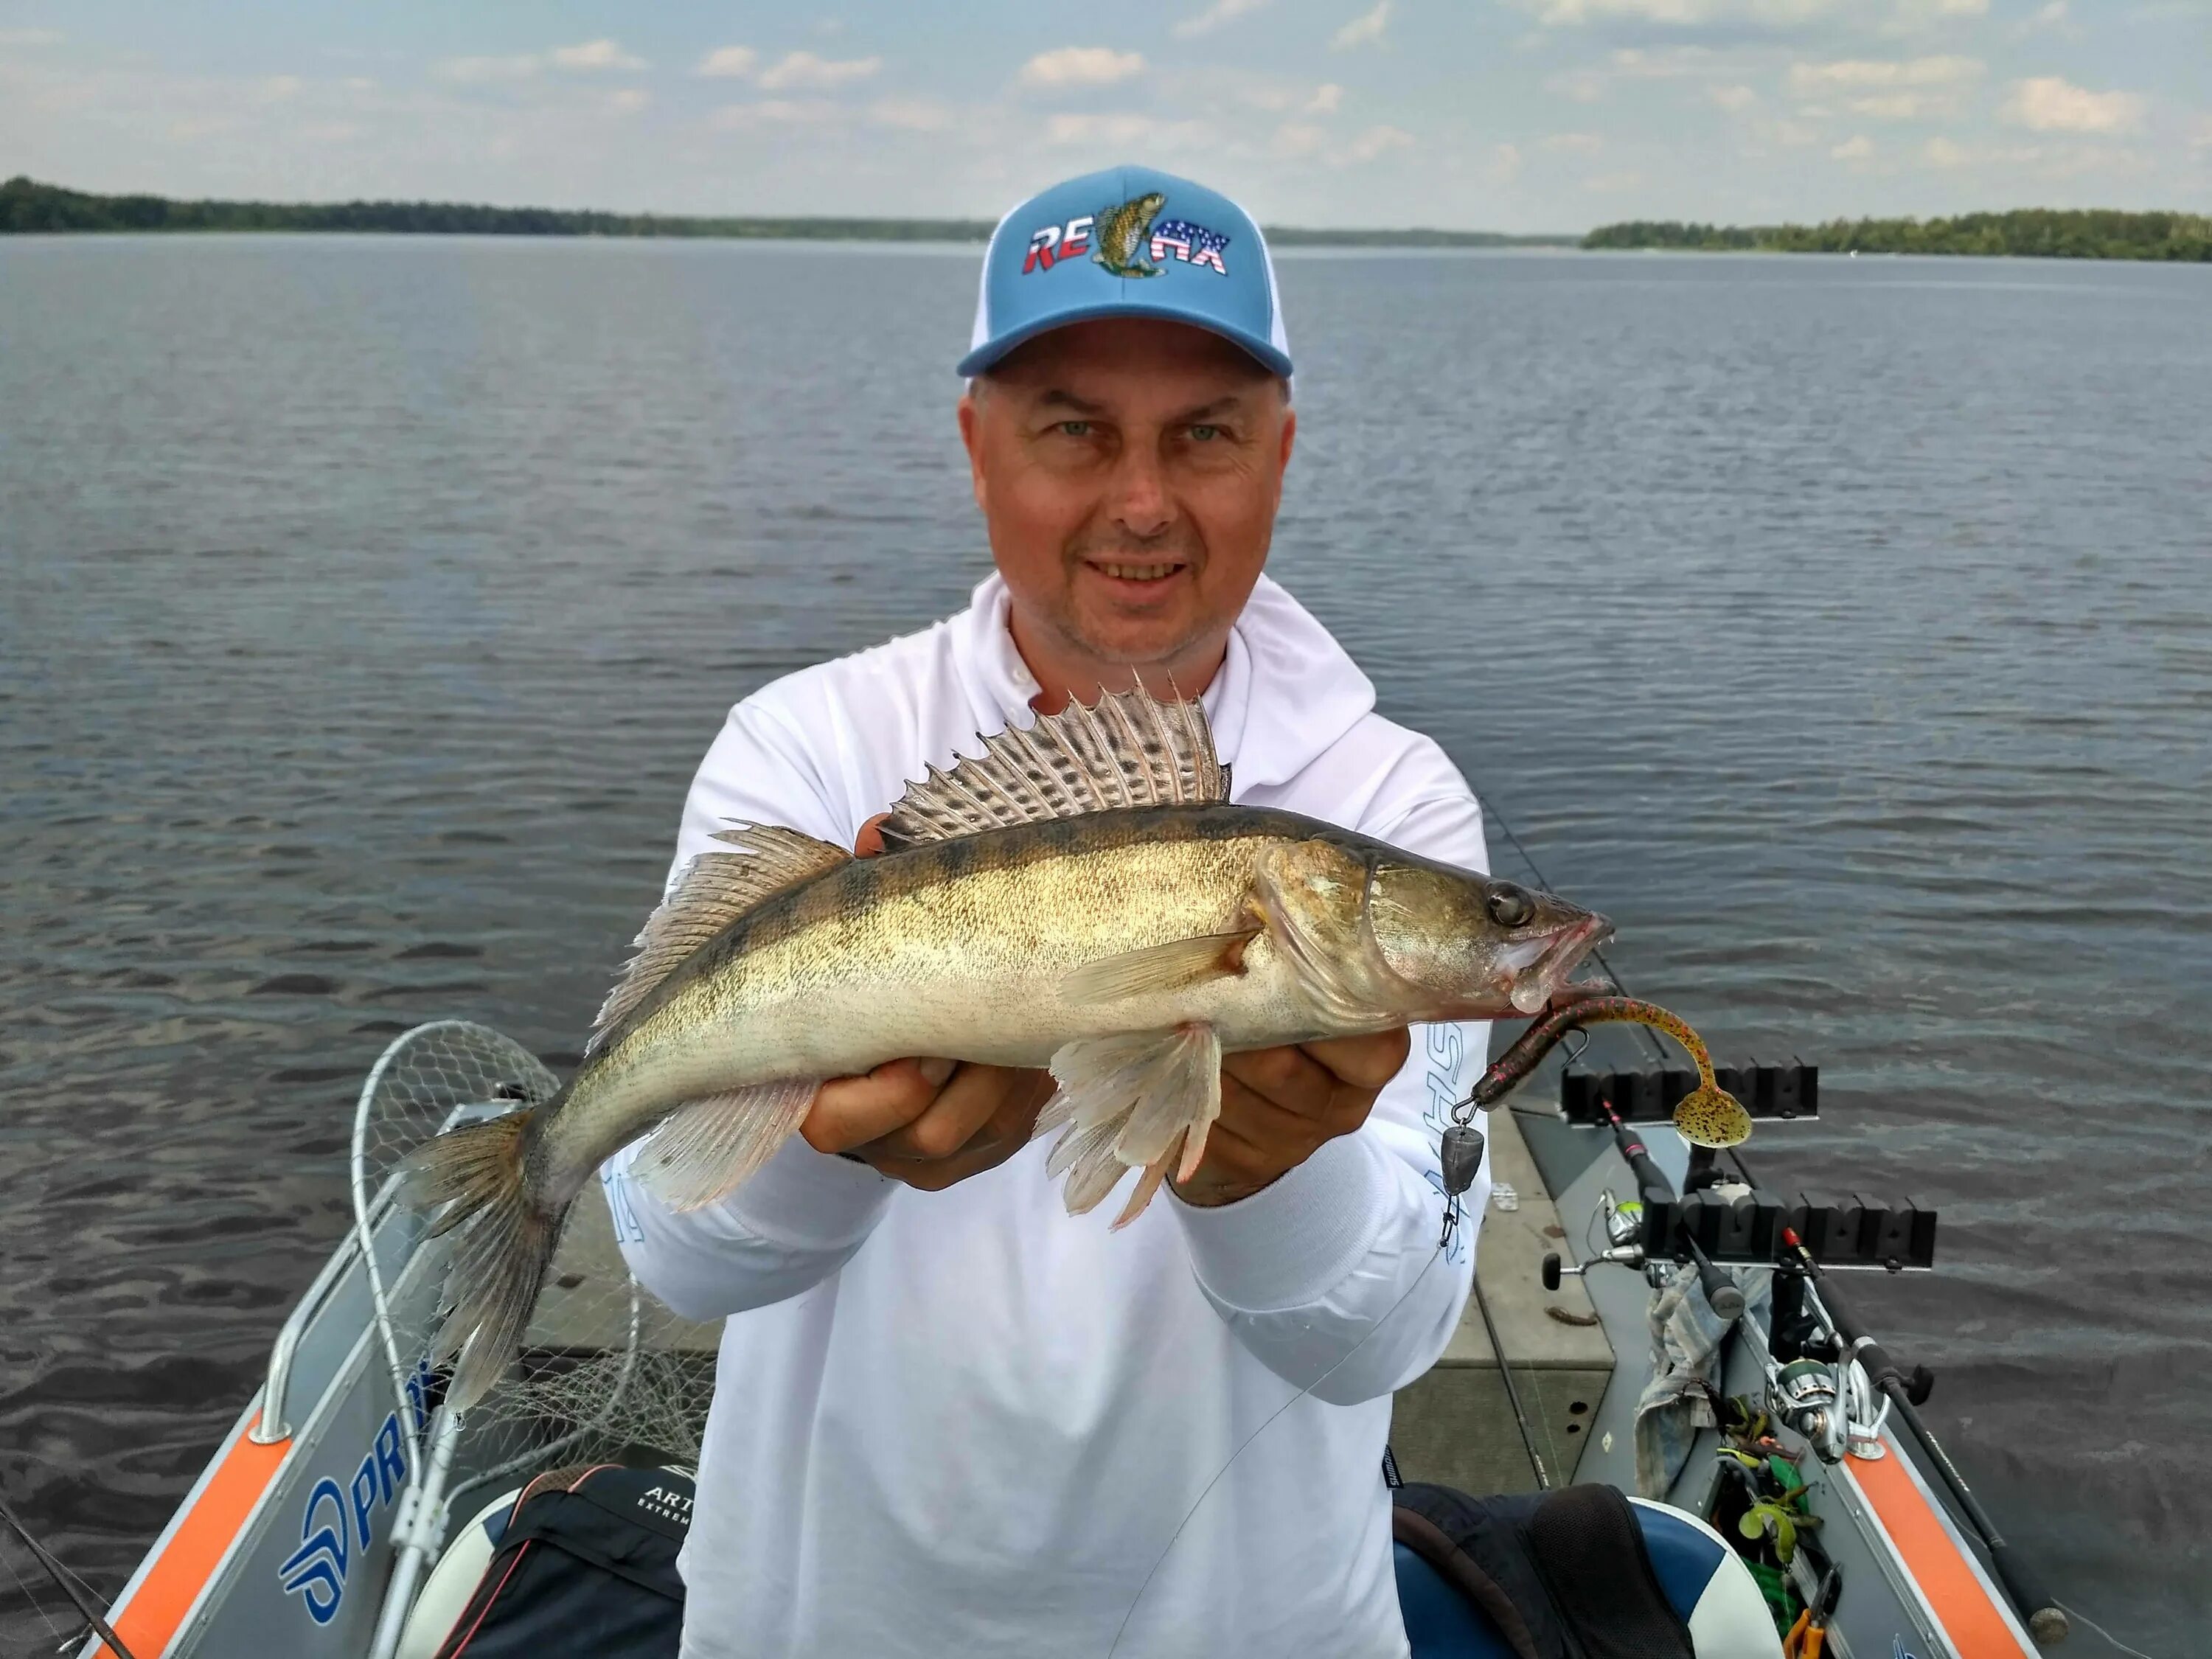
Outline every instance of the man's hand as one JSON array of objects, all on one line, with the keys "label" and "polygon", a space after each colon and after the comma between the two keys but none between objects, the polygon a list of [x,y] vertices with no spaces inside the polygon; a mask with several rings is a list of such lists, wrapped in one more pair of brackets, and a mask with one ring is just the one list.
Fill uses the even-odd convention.
[{"label": "man's hand", "polygon": [[1258,1192],[1305,1160],[1326,1141],[1362,1127],[1379,1092],[1402,1067],[1409,1052],[1409,1033],[1402,1027],[1382,1033],[1231,1054],[1224,1059],[1222,1110],[1209,1135],[1203,1159],[1189,1182],[1175,1184],[1182,1200],[1204,1208],[1225,1205]]},{"label": "man's hand", "polygon": [[[1025,1145],[1055,1085],[1049,1072],[958,1063],[941,1058],[888,1061],[865,1076],[834,1079],[823,1085],[799,1132],[818,1152],[848,1155],[921,1190],[940,1191],[1006,1161]],[[1361,1128],[1380,1091],[1402,1067],[1409,1052],[1409,1034],[1402,1026],[1387,1032],[1232,1054],[1223,1062],[1223,1103],[1199,1169],[1175,1190],[1184,1201],[1206,1208],[1224,1205],[1258,1192],[1305,1160],[1325,1141]],[[871,857],[881,852],[881,813],[864,824],[855,842],[856,856]]]},{"label": "man's hand", "polygon": [[831,1079],[822,1086],[799,1132],[819,1152],[851,1155],[889,1176],[925,1191],[939,1191],[1006,1161],[1026,1144],[1054,1085],[1048,1072],[954,1062],[939,1058],[888,1061],[866,1075]]}]

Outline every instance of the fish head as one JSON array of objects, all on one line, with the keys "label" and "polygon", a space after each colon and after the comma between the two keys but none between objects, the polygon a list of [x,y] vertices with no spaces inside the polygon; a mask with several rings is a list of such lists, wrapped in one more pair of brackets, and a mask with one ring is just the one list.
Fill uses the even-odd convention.
[{"label": "fish head", "polygon": [[1366,896],[1366,922],[1376,948],[1390,973],[1435,1000],[1424,1011],[1432,1018],[1481,1018],[1534,1015],[1551,1000],[1588,953],[1611,936],[1613,927],[1604,917],[1542,890],[1486,875],[1393,853],[1373,861]]}]

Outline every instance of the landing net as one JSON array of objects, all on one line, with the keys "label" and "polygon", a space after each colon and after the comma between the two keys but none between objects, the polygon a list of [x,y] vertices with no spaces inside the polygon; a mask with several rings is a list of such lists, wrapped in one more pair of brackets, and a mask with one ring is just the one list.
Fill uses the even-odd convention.
[{"label": "landing net", "polygon": [[[471,1485],[562,1461],[588,1460],[647,1449],[683,1465],[696,1463],[713,1385],[716,1328],[678,1319],[633,1280],[620,1254],[606,1191],[593,1183],[574,1203],[517,1367],[456,1424],[455,1467],[469,1473]],[[392,1042],[364,1082],[356,1112],[350,1170],[356,1226],[368,1264],[376,1319],[401,1422],[411,1440],[410,1468],[417,1470],[446,1370],[431,1359],[450,1249],[447,1239],[426,1237],[422,1218],[398,1201],[396,1169],[408,1152],[442,1129],[541,1104],[557,1092],[559,1080],[525,1048],[494,1030],[465,1021],[443,1021],[415,1028]]]}]

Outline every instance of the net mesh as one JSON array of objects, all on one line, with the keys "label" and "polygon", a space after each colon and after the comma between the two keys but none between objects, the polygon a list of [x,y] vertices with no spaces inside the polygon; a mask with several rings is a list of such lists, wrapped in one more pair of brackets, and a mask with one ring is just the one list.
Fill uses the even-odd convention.
[{"label": "net mesh", "polygon": [[[685,1464],[696,1462],[712,1389],[719,1328],[678,1319],[635,1284],[619,1252],[616,1226],[635,1227],[621,1195],[592,1184],[574,1204],[517,1367],[462,1419],[456,1464],[480,1480],[543,1466],[548,1458],[592,1459],[642,1449]],[[424,1237],[421,1221],[397,1202],[397,1167],[408,1152],[447,1127],[542,1103],[556,1093],[559,1081],[528,1051],[496,1032],[466,1022],[447,1021],[416,1028],[393,1042],[364,1084],[356,1119],[352,1177],[356,1218],[364,1239],[373,1236],[379,1323],[395,1389],[418,1438],[427,1424],[422,1405],[437,1395],[431,1362],[448,1254],[447,1240]]]}]

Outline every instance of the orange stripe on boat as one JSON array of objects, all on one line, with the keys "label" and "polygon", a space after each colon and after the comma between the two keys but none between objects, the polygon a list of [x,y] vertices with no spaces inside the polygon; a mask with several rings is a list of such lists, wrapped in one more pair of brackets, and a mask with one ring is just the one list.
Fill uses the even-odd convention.
[{"label": "orange stripe on boat", "polygon": [[1851,1456],[1847,1464],[1954,1649],[1972,1659],[2022,1653],[2021,1644],[1956,1535],[1903,1464],[1903,1454],[1891,1443],[1887,1456],[1872,1461]]},{"label": "orange stripe on boat", "polygon": [[[113,1620],[114,1631],[137,1659],[158,1659],[166,1650],[270,1484],[291,1443],[289,1439],[263,1446],[250,1438],[254,1422],[233,1442],[119,1616]],[[102,1643],[96,1659],[116,1659],[113,1650]]]}]

